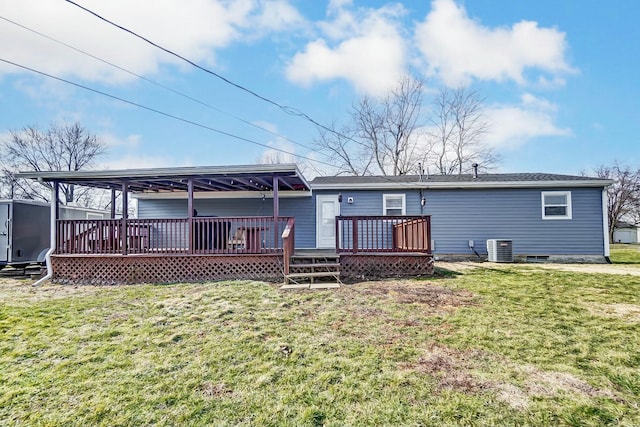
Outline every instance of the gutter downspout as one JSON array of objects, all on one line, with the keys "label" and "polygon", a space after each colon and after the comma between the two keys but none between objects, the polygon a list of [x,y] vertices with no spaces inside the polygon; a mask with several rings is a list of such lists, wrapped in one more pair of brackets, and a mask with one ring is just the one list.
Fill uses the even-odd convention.
[{"label": "gutter downspout", "polygon": [[53,275],[53,269],[51,261],[51,256],[56,248],[56,225],[58,209],[57,210],[58,200],[58,189],[59,185],[57,181],[53,182],[50,212],[50,247],[45,256],[45,260],[47,267],[47,274],[34,283],[33,286],[37,286],[50,279]]}]

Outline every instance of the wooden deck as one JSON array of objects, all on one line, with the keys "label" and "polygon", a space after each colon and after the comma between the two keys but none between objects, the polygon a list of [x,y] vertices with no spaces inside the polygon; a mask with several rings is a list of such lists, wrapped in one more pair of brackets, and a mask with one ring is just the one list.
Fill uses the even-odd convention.
[{"label": "wooden deck", "polygon": [[199,254],[203,255],[226,254],[252,254],[283,253],[283,242],[282,233],[291,217],[196,217],[189,219],[165,219],[57,220],[56,254],[63,254]]},{"label": "wooden deck", "polygon": [[303,286],[331,282],[338,285],[342,282],[394,277],[433,275],[433,260],[430,250],[430,217],[336,217],[337,236],[336,249],[295,249],[295,220],[289,217],[222,217],[179,219],[83,220],[66,220],[57,222],[57,249],[51,259],[54,271],[53,280],[60,283],[114,284],[192,282],[245,279],[279,282],[289,282]]}]

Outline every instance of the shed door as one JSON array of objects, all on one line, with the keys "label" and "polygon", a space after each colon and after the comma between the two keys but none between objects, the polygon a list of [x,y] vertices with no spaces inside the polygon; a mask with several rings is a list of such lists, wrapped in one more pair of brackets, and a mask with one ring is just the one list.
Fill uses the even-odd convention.
[{"label": "shed door", "polygon": [[631,243],[635,243],[633,234],[634,234],[635,230],[623,229],[619,230],[614,231],[614,243],[623,243],[627,244]]},{"label": "shed door", "polygon": [[0,205],[0,262],[8,262],[9,258],[9,251],[10,249],[9,244],[10,222],[10,218],[9,213],[10,205],[11,204],[8,203]]},{"label": "shed door", "polygon": [[338,201],[338,195],[318,195],[316,198],[316,212],[317,216],[316,220],[317,242],[317,248],[335,248],[335,217],[340,214],[340,205]]}]

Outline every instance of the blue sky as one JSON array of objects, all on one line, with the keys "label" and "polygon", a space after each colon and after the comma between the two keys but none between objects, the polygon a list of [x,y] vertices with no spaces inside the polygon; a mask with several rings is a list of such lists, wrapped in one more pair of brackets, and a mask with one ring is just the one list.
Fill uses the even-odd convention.
[{"label": "blue sky", "polygon": [[[552,0],[441,0],[394,3],[382,1],[223,0],[156,0],[150,3],[139,0],[80,0],[76,2],[278,103],[297,108],[323,124],[344,122],[352,104],[363,95],[381,95],[408,69],[426,80],[426,97],[439,87],[464,84],[486,96],[484,113],[492,130],[486,140],[502,158],[500,172],[546,172],[576,174],[616,160],[640,168],[640,121],[638,73],[640,58],[640,27],[634,22],[640,14],[640,3],[632,1]],[[278,149],[318,160],[315,168],[327,171],[327,158],[311,149],[319,132],[311,123],[286,113],[156,49],[103,22],[63,0],[0,0],[0,57],[192,121],[260,143],[252,144],[162,116],[0,62],[0,138],[5,138],[10,130],[34,124],[45,129],[51,122],[80,122],[108,144],[108,153],[97,166],[104,169],[199,165],[249,164],[264,161]],[[44,34],[197,99],[214,108],[205,107],[19,27],[15,23]],[[269,134],[244,122],[271,130]]]}]

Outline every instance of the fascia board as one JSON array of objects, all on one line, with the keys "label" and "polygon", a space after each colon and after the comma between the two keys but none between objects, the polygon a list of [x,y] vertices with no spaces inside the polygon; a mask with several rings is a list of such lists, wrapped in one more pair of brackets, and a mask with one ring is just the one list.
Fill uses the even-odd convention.
[{"label": "fascia board", "polygon": [[136,178],[152,176],[157,177],[185,176],[190,175],[209,174],[260,173],[295,172],[301,177],[303,176],[295,164],[276,164],[272,165],[247,165],[225,166],[192,167],[159,168],[100,171],[89,170],[68,172],[66,171],[53,171],[39,172],[21,171],[16,175],[25,178],[60,179],[97,178],[107,179]]},{"label": "fascia board", "polygon": [[312,184],[312,190],[364,190],[395,189],[399,190],[406,189],[470,189],[513,188],[531,188],[590,187],[603,188],[610,185],[614,182],[610,180],[568,180],[566,181],[516,181],[494,182],[466,182],[462,183],[452,182],[443,182],[385,183],[361,183],[345,185],[343,184]]},{"label": "fascia board", "polygon": [[[194,192],[194,199],[259,199],[263,198],[273,199],[273,191],[264,192],[252,191],[230,191],[228,192]],[[130,193],[130,196],[136,199],[188,199],[188,193],[183,191],[178,191],[174,192],[140,193]],[[280,190],[278,194],[279,199],[311,197],[311,191],[284,191]]]}]

